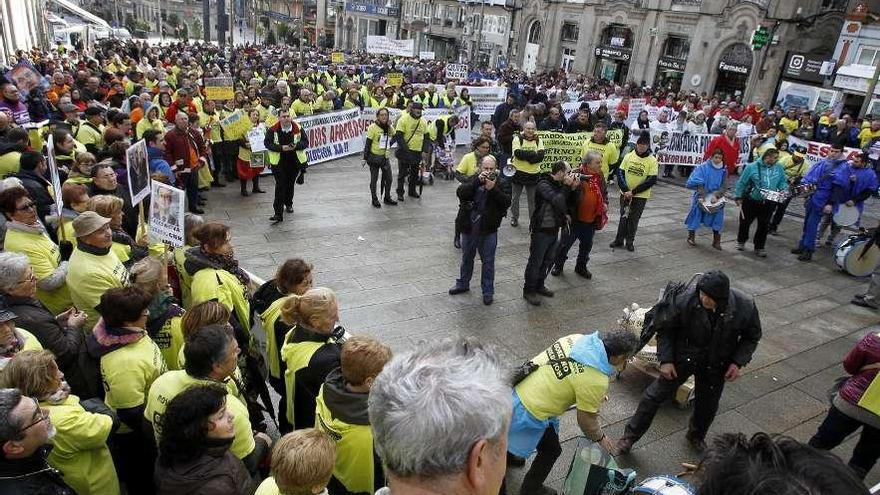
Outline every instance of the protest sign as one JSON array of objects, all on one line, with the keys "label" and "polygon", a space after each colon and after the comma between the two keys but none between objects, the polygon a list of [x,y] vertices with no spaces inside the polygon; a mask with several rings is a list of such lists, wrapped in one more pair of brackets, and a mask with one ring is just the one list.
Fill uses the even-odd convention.
[{"label": "protest sign", "polygon": [[639,114],[645,109],[646,101],[644,98],[634,98],[629,100],[629,104],[628,113],[626,119],[626,125],[630,128],[637,119]]},{"label": "protest sign", "polygon": [[174,247],[184,247],[184,229],[185,195],[184,191],[157,181],[152,181],[150,191],[152,195],[149,222],[149,234],[152,242],[163,242]]},{"label": "protest sign", "polygon": [[385,36],[368,35],[366,42],[366,51],[371,54],[382,54],[395,56],[410,57],[414,55],[414,39],[404,40],[392,39]]},{"label": "protest sign", "polygon": [[445,70],[445,75],[446,79],[455,80],[461,80],[467,78],[467,65],[463,64],[447,64]]},{"label": "protest sign", "polygon": [[310,165],[362,152],[364,145],[363,133],[365,128],[358,108],[354,108],[325,114],[320,114],[297,119],[297,123],[304,129],[308,136],[309,146],[306,151]]},{"label": "protest sign", "polygon": [[[544,147],[545,153],[544,159],[539,166],[542,173],[550,171],[553,163],[562,160],[566,161],[574,167],[579,166],[582,158],[584,142],[590,139],[593,133],[589,132],[574,133],[570,134],[560,132],[546,131],[539,131],[538,134]],[[623,139],[623,131],[618,129],[607,131],[606,135],[609,141],[619,147]]]},{"label": "protest sign", "polygon": [[420,51],[419,54],[419,58],[423,60],[434,60],[435,56],[435,52],[431,51]]},{"label": "protest sign", "polygon": [[459,86],[458,90],[466,88],[471,98],[474,113],[483,116],[489,116],[493,115],[497,106],[505,101],[508,92],[508,88],[495,86],[490,87],[474,86]]},{"label": "protest sign", "polygon": [[139,203],[150,194],[150,178],[147,147],[145,140],[141,139],[126,149],[126,166],[127,170],[128,186],[133,206]]},{"label": "protest sign", "polygon": [[[60,177],[55,158],[53,133],[48,134],[47,151],[47,162],[50,175],[50,179],[53,190],[55,203],[55,213],[61,216],[63,205]],[[63,233],[63,228],[58,230]]]},{"label": "protest sign", "polygon": [[[456,145],[466,145],[471,143],[471,135],[470,114],[469,107],[465,106],[460,106],[455,108],[454,112],[459,118],[459,122],[456,127],[455,132],[455,141]],[[439,108],[424,109],[422,116],[426,119],[430,127],[436,118],[442,115],[447,115],[451,113],[449,109]],[[377,108],[373,108],[365,107],[361,114],[362,125],[363,129],[367,129],[371,123],[375,121]],[[388,108],[390,122],[394,125],[402,113],[400,109]]]},{"label": "protest sign", "polygon": [[230,100],[234,98],[234,82],[232,77],[217,77],[213,78],[204,78],[204,86],[205,98],[209,100]]},{"label": "protest sign", "polygon": [[399,87],[403,85],[403,74],[399,72],[389,72],[386,76],[387,85]]},{"label": "protest sign", "polygon": [[238,139],[244,136],[252,126],[249,118],[240,109],[236,110],[220,121],[220,124],[224,131],[227,140],[233,140]]},{"label": "protest sign", "polygon": [[340,52],[332,52],[331,55],[331,63],[335,64],[339,64],[344,63],[345,59],[344,53]]},{"label": "protest sign", "polygon": [[22,101],[26,98],[32,89],[42,85],[44,80],[37,70],[28,60],[22,59],[11,69],[6,74],[6,78],[12,81],[18,89],[22,96]]},{"label": "protest sign", "polygon": [[[789,146],[789,153],[798,150],[805,154],[805,161],[811,166],[826,158],[831,148],[830,144],[813,141],[808,141],[789,135],[787,139]],[[847,160],[851,160],[855,155],[861,152],[861,149],[846,147],[844,150],[844,155]]]},{"label": "protest sign", "polygon": [[247,131],[247,138],[251,148],[250,147],[252,153],[257,153],[268,150],[267,149],[264,142],[265,141],[266,129],[263,125],[259,125]]},{"label": "protest sign", "polygon": [[[715,134],[691,134],[675,131],[664,131],[660,133],[651,132],[651,141],[652,149],[660,165],[698,166],[705,161],[704,154],[711,141],[719,135]],[[737,165],[747,164],[750,151],[750,143],[748,138],[740,138],[740,150]]]}]

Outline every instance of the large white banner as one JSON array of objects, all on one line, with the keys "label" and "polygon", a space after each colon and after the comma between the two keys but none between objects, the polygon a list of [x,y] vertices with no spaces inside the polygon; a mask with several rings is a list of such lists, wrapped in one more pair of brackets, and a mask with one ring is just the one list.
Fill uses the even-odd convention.
[{"label": "large white banner", "polygon": [[[704,162],[704,154],[711,140],[718,136],[714,134],[690,134],[674,131],[664,131],[663,133],[651,133],[652,148],[660,165],[698,166]],[[741,165],[747,163],[750,151],[749,139],[740,139],[740,151],[737,164]]]},{"label": "large white banner", "polygon": [[368,53],[377,54],[382,54],[395,56],[414,57],[414,39],[404,40],[391,39],[385,36],[368,35],[366,42],[366,49]]},{"label": "large white banner", "polygon": [[456,86],[460,90],[466,87],[472,102],[474,113],[483,116],[489,116],[493,115],[497,106],[505,101],[509,88],[496,86],[487,87],[477,86]]},{"label": "large white banner", "polygon": [[297,123],[304,129],[308,137],[309,146],[306,151],[310,165],[362,152],[364,144],[363,132],[365,128],[358,108],[354,108],[330,113],[315,115],[296,119]]},{"label": "large white banner", "polygon": [[[814,165],[827,157],[830,148],[829,144],[813,141],[807,141],[790,135],[787,139],[789,146],[789,151],[792,152],[796,149],[806,154],[805,159],[810,166]],[[844,150],[844,154],[848,160],[853,158],[856,154],[861,152],[861,149],[846,147]]]},{"label": "large white banner", "polygon": [[[465,106],[460,106],[455,109],[455,113],[459,118],[459,122],[455,130],[455,141],[456,145],[466,145],[471,143],[471,128],[469,107]],[[439,108],[424,109],[422,116],[428,121],[429,125],[438,117],[442,115],[446,115],[450,113],[449,109]],[[371,123],[375,121],[377,108],[364,108],[361,114],[361,118],[363,122],[363,128],[367,129]],[[392,124],[400,117],[402,110],[396,109],[388,109],[389,111]]]}]

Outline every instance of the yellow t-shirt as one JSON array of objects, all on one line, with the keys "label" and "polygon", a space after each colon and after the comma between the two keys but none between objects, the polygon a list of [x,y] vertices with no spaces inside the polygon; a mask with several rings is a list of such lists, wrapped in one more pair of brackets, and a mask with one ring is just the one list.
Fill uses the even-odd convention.
[{"label": "yellow t-shirt", "polygon": [[456,168],[455,171],[466,177],[471,177],[477,174],[479,169],[478,161],[475,152],[469,152],[463,156]]},{"label": "yellow t-shirt", "polygon": [[114,464],[106,442],[112,430],[112,420],[110,416],[88,412],[80,404],[79,397],[71,395],[58,405],[43,401],[39,405],[48,410],[51,422],[58,432],[52,441],[53,447],[47,459],[49,465],[62,472],[66,483],[79,495],[119,495],[120,489]]},{"label": "yellow t-shirt", "polygon": [[[649,155],[645,157],[638,156],[635,151],[630,151],[624,158],[619,168],[623,171],[627,187],[631,190],[645,181],[648,176],[657,176],[658,172],[658,163],[655,155]],[[641,198],[650,198],[653,187],[646,190],[634,195],[634,197]]]},{"label": "yellow t-shirt", "polygon": [[[166,366],[160,350],[146,333],[141,339],[134,343],[126,345],[101,357],[100,362],[100,368],[104,389],[106,393],[105,401],[108,406],[115,410],[133,408],[146,403],[147,394],[155,380],[167,370]],[[123,424],[119,429],[120,433],[130,432],[130,428]]]},{"label": "yellow t-shirt", "polygon": [[597,143],[590,138],[585,141],[582,147],[581,156],[585,156],[588,151],[597,151],[602,157],[601,168],[603,177],[607,178],[610,171],[610,165],[616,163],[619,158],[619,148],[614,144],[609,141],[603,144]]},{"label": "yellow t-shirt", "polygon": [[784,117],[780,119],[779,124],[783,126],[786,130],[787,134],[790,134],[797,129],[801,125],[797,119],[789,119],[788,117]]},{"label": "yellow t-shirt", "polygon": [[101,256],[85,252],[77,247],[71,256],[66,279],[68,287],[74,288],[70,294],[74,306],[88,314],[88,318],[83,328],[90,331],[100,316],[95,308],[100,301],[100,296],[110,288],[123,287],[128,281],[128,271],[112,250],[106,255]]},{"label": "yellow t-shirt", "polygon": [[861,130],[858,135],[858,138],[860,142],[860,147],[864,148],[864,147],[868,146],[873,139],[880,138],[880,130],[876,131],[871,131],[870,127]]},{"label": "yellow t-shirt", "polygon": [[422,116],[418,119],[413,118],[409,112],[405,111],[401,115],[398,120],[395,127],[395,132],[401,132],[403,135],[403,141],[397,146],[404,146],[408,149],[415,152],[421,152],[423,148],[423,142],[429,131],[427,122]]},{"label": "yellow t-shirt", "polygon": [[44,349],[42,345],[36,337],[32,334],[26,330],[20,328],[16,328],[16,332],[20,334],[24,341],[22,351],[31,350],[39,351]]},{"label": "yellow t-shirt", "polygon": [[[573,334],[560,338],[547,349],[532,359],[533,363],[538,364],[539,368],[516,386],[515,390],[526,409],[536,418],[542,421],[559,416],[574,404],[578,410],[590,413],[597,413],[609,387],[609,377],[594,367],[585,366],[573,361],[566,361],[575,342],[584,336],[580,334]],[[548,365],[550,360],[563,362],[553,365]]]},{"label": "yellow t-shirt", "polygon": [[[168,371],[158,378],[150,387],[144,414],[145,419],[152,424],[158,442],[162,429],[162,418],[169,402],[179,394],[191,386],[202,384],[215,384],[222,388],[222,384],[189,376],[184,370]],[[227,386],[226,408],[234,416],[233,423],[235,435],[230,451],[238,458],[244,458],[255,449],[255,441],[252,433],[247,406],[230,393]]]},{"label": "yellow t-shirt", "polygon": [[0,156],[0,177],[5,177],[12,174],[18,173],[20,170],[20,161],[21,153],[17,151],[11,151]]},{"label": "yellow t-shirt", "polygon": [[388,157],[390,142],[393,137],[393,129],[389,128],[389,132],[387,134],[380,126],[374,122],[367,128],[367,138],[371,140],[370,154],[379,156]]},{"label": "yellow t-shirt", "polygon": [[[42,280],[52,275],[59,266],[60,262],[58,247],[46,234],[34,233],[22,231],[12,228],[8,228],[5,243],[5,251],[19,253],[27,256],[30,265],[37,280]],[[54,290],[48,292],[37,288],[36,296],[55,316],[69,309],[72,303],[70,294],[66,283]]]}]

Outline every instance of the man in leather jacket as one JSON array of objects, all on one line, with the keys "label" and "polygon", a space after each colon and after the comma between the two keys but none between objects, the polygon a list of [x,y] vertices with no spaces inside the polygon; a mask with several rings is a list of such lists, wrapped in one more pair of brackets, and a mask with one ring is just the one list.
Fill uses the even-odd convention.
[{"label": "man in leather jacket", "polygon": [[620,453],[627,453],[648,429],[660,405],[673,396],[676,391],[692,374],[695,378],[695,403],[686,438],[691,446],[699,452],[705,449],[705,437],[715,417],[725,382],[735,381],[740,375],[741,369],[749,363],[761,337],[762,333],[758,311],[752,298],[735,289],[731,289],[726,275],[719,270],[702,274],[695,286],[682,287],[672,298],[669,305],[655,312],[652,324],[657,333],[657,353],[660,364],[660,375],[646,390],[635,414],[628,422],[623,435],[616,445]]}]

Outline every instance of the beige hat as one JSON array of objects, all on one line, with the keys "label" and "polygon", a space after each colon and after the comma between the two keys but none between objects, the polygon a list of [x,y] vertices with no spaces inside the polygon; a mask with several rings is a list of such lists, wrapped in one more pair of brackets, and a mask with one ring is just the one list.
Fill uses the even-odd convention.
[{"label": "beige hat", "polygon": [[73,221],[73,226],[76,238],[83,237],[93,233],[107,225],[111,220],[100,215],[93,211],[85,211],[77,216]]}]

